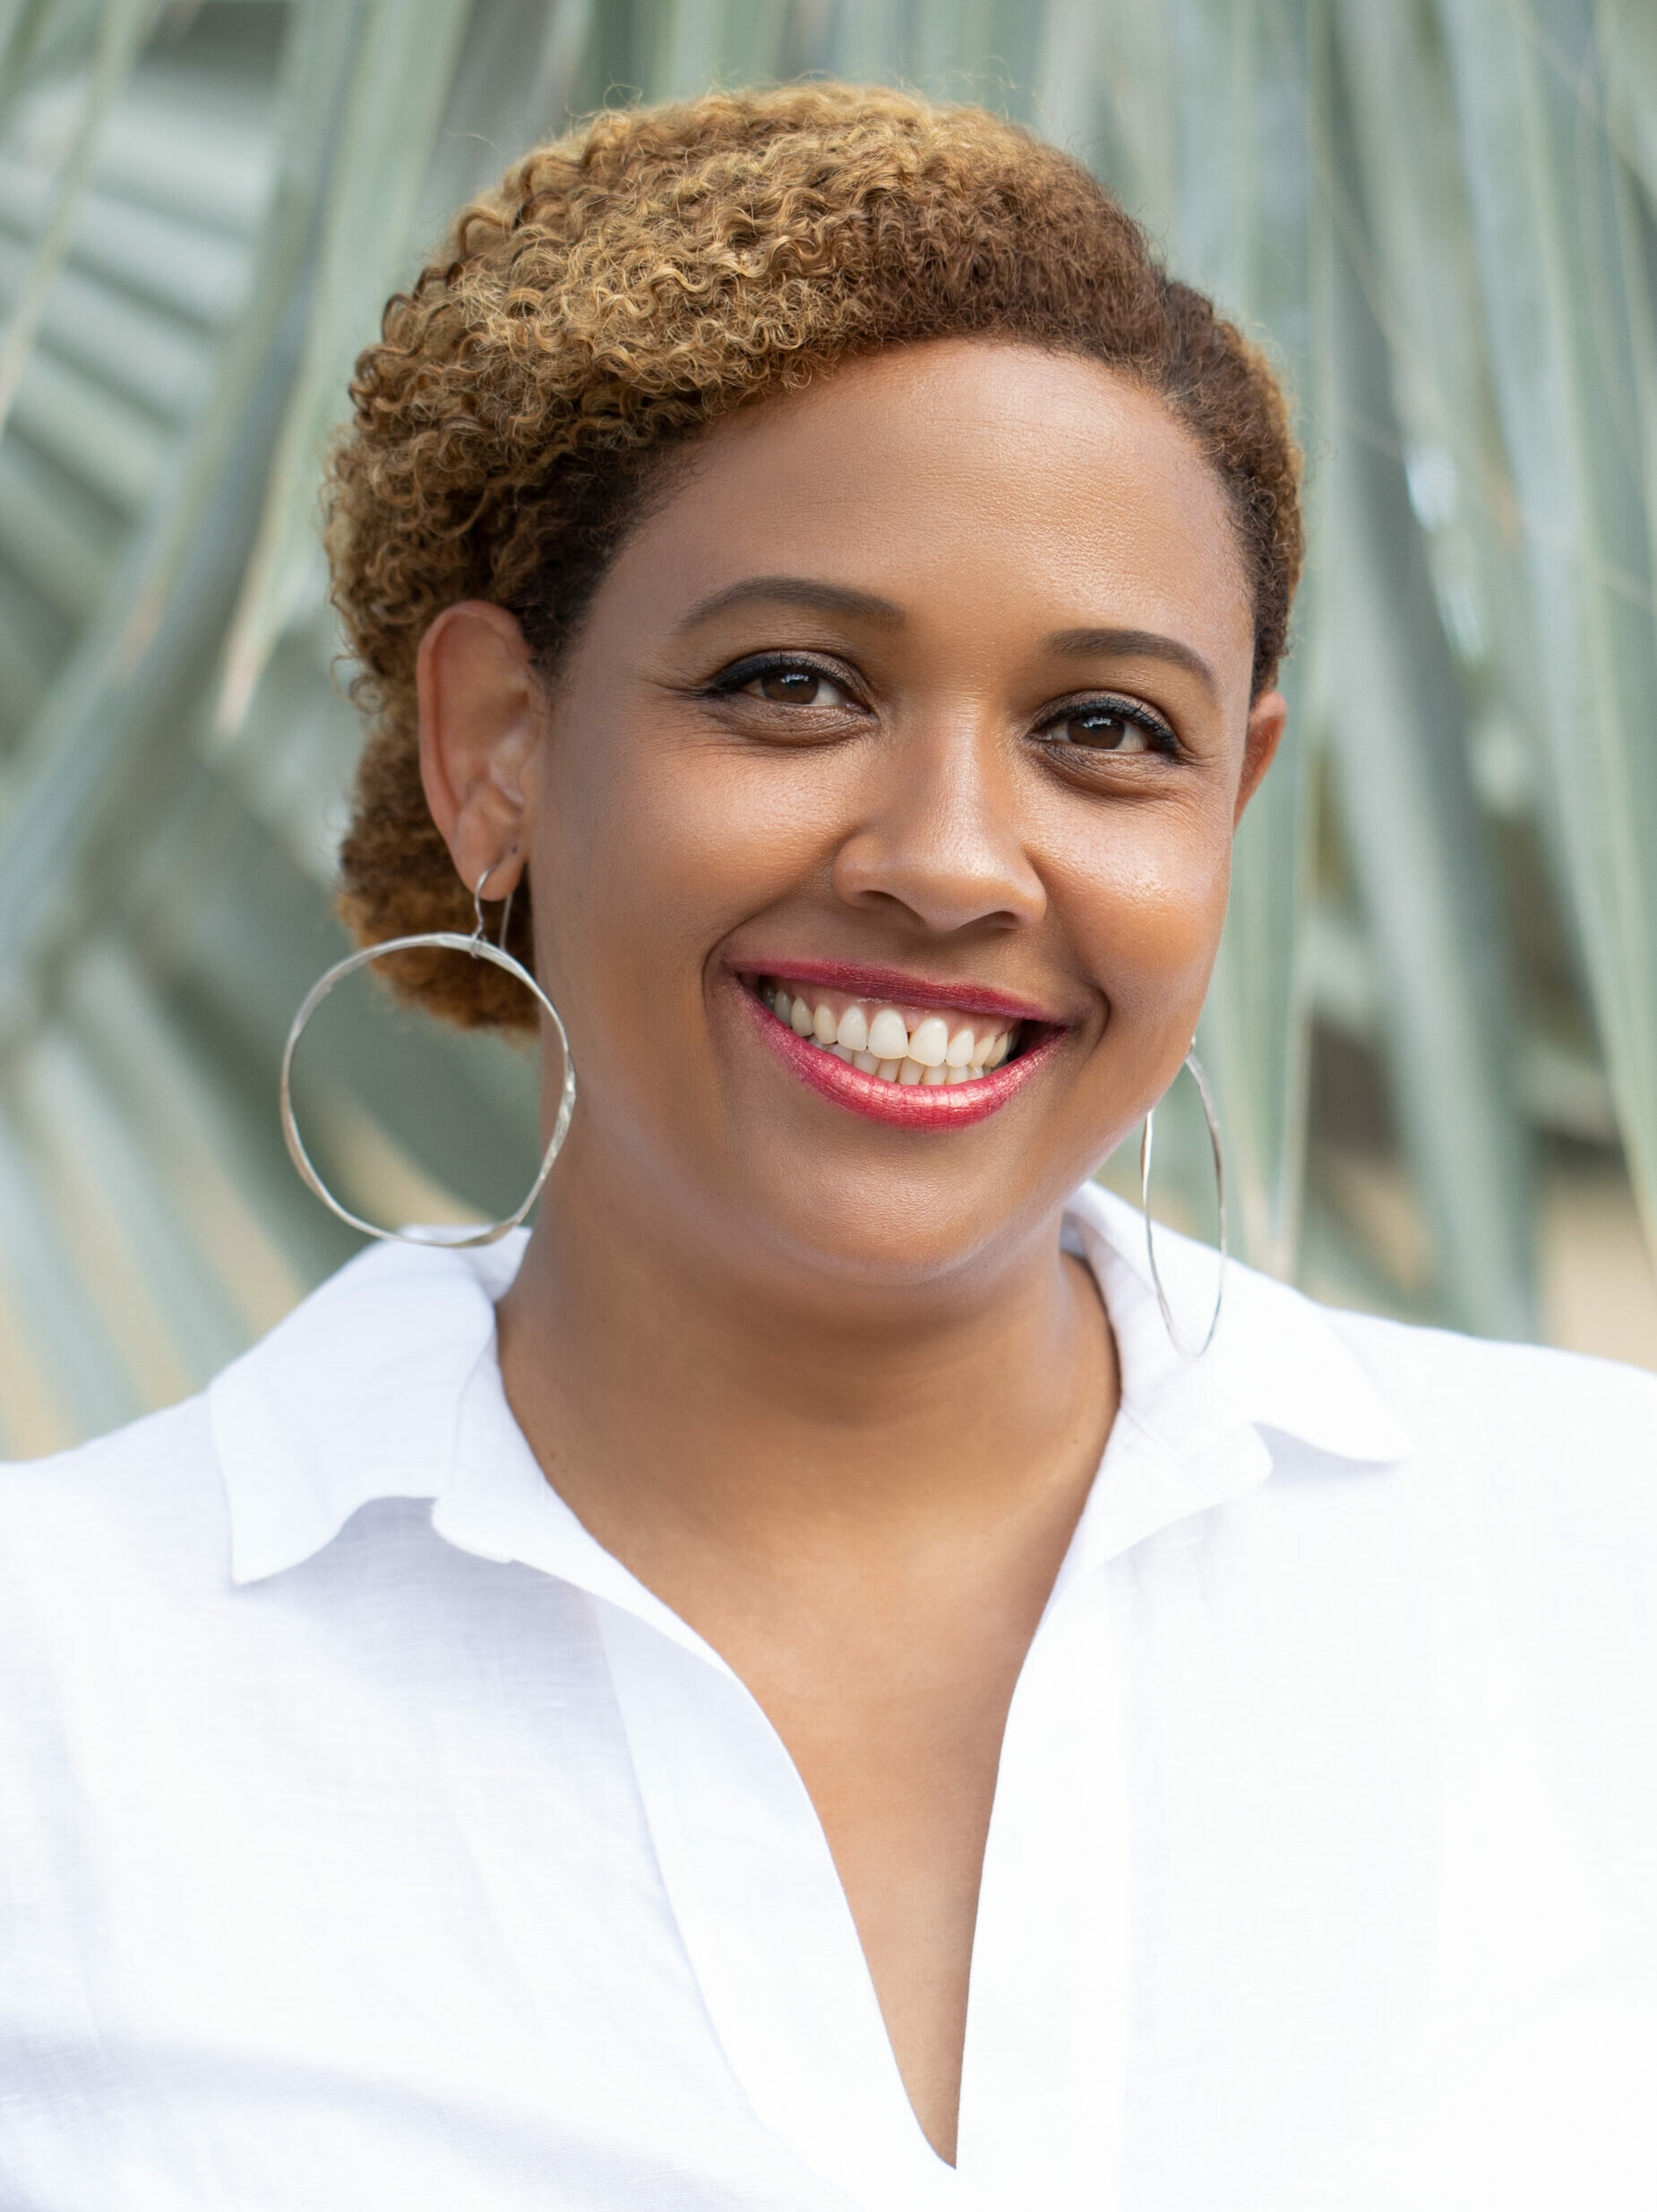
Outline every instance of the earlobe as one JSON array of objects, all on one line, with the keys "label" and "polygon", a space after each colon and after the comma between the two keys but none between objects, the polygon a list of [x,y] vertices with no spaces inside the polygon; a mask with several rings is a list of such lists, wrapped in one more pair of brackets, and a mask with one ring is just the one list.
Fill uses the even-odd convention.
[{"label": "earlobe", "polygon": [[527,853],[528,839],[528,762],[540,734],[540,696],[528,646],[514,615],[487,602],[468,601],[448,607],[427,627],[416,660],[421,776],[427,804],[468,889],[491,870],[490,896],[504,897],[522,872],[521,860],[506,866],[510,854]]},{"label": "earlobe", "polygon": [[1280,691],[1274,690],[1262,694],[1250,707],[1242,771],[1234,812],[1234,825],[1240,820],[1248,803],[1269,768],[1285,729],[1288,710],[1286,699]]}]

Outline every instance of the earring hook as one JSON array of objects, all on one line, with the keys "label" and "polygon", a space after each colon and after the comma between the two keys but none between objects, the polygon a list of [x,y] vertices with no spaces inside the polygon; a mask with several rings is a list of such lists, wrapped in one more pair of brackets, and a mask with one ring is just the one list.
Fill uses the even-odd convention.
[{"label": "earring hook", "polygon": [[516,880],[506,895],[498,938],[493,940],[489,938],[483,909],[483,890],[490,877],[517,856],[515,846],[509,853],[490,865],[480,876],[474,890],[476,923],[473,937],[475,942],[494,943],[502,951],[506,950],[511,908],[517,887]]}]

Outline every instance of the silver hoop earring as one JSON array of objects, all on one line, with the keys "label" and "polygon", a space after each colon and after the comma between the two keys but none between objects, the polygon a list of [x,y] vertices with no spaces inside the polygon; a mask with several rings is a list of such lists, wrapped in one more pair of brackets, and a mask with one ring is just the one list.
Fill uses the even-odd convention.
[{"label": "silver hoop earring", "polygon": [[[520,1224],[540,1193],[567,1136],[576,1099],[575,1074],[567,1034],[558,1011],[529,971],[504,948],[512,896],[507,896],[498,944],[487,937],[483,910],[483,889],[498,862],[481,875],[473,895],[476,923],[471,936],[439,930],[407,936],[364,947],[330,968],[306,995],[290,1026],[281,1066],[279,1099],[282,1127],[289,1154],[306,1186],[341,1220],[359,1232],[384,1240],[460,1249],[492,1244]],[[521,1204],[511,1215],[468,1232],[419,1234],[383,1229],[357,1216],[338,1200],[322,1181],[306,1151],[295,1118],[291,1095],[291,1076],[296,1046],[312,1016],[337,984],[362,968],[393,954],[427,947],[456,951],[486,962],[515,977],[530,991],[557,1033],[564,1062],[562,1092],[554,1129],[533,1184]]]},{"label": "silver hoop earring", "polygon": [[1217,1119],[1206,1076],[1193,1049],[1183,1062],[1196,1082],[1208,1129],[1214,1163],[1219,1220],[1219,1281],[1213,1313],[1205,1336],[1193,1354],[1185,1348],[1158,1269],[1152,1218],[1148,1201],[1154,1133],[1154,1110],[1146,1115],[1140,1150],[1141,1199],[1147,1253],[1153,1282],[1164,1325],[1174,1348],[1184,1358],[1202,1358],[1213,1342],[1223,1306],[1228,1251],[1223,1151]]}]

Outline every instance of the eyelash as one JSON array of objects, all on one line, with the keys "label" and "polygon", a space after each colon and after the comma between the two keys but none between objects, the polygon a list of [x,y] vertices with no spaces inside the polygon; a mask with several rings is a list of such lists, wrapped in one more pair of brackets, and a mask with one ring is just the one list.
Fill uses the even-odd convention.
[{"label": "eyelash", "polygon": [[[1038,734],[1044,736],[1056,732],[1067,720],[1090,713],[1108,716],[1132,724],[1143,731],[1150,741],[1151,750],[1163,757],[1179,759],[1184,751],[1177,735],[1170,724],[1142,702],[1122,695],[1105,693],[1070,701],[1049,715],[1038,727]],[[1069,755],[1086,755],[1090,748],[1063,742],[1054,737],[1052,742]],[[1112,748],[1095,748],[1102,757],[1112,758]]]},{"label": "eyelash", "polygon": [[[1067,744],[1052,735],[1067,719],[1091,711],[1111,714],[1144,730],[1151,742],[1151,750],[1165,758],[1179,759],[1183,751],[1179,738],[1168,723],[1141,702],[1121,695],[1106,693],[1065,703],[1037,725],[1036,733],[1072,758],[1086,758],[1090,749],[1079,744]],[[800,654],[776,653],[751,656],[722,672],[707,688],[707,697],[731,698],[740,694],[747,686],[767,676],[794,673],[815,675],[854,696],[854,687],[845,673],[835,666]],[[1112,758],[1112,748],[1095,749],[1102,758]]]},{"label": "eyelash", "polygon": [[845,673],[832,664],[801,655],[776,653],[751,656],[722,672],[707,689],[708,697],[728,698],[741,693],[748,685],[768,676],[788,674],[810,674],[834,684],[851,696],[855,689]]}]

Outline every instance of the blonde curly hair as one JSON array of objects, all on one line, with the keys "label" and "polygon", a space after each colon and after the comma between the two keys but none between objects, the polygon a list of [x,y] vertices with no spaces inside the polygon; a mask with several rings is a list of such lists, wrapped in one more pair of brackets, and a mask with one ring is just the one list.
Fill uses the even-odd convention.
[{"label": "blonde curly hair", "polygon": [[[327,536],[335,603],[360,670],[355,694],[373,719],[342,855],[341,911],[360,941],[470,924],[470,901],[426,809],[418,767],[415,664],[424,630],[445,605],[476,596],[512,609],[549,680],[605,570],[672,457],[730,409],[803,383],[860,352],[947,336],[992,335],[1099,360],[1158,394],[1206,453],[1227,492],[1254,602],[1256,692],[1275,678],[1302,556],[1298,457],[1281,391],[1262,356],[1197,292],[1165,277],[1138,227],[1077,161],[990,114],[887,90],[816,83],[598,115],[570,137],[530,153],[457,218],[445,248],[384,311],[382,339],[360,356],[351,390],[355,416],[330,459]],[[487,965],[418,953],[392,963],[402,994],[464,1025],[528,1027],[528,993]],[[520,894],[512,910],[511,949],[530,964],[529,899]]]}]

